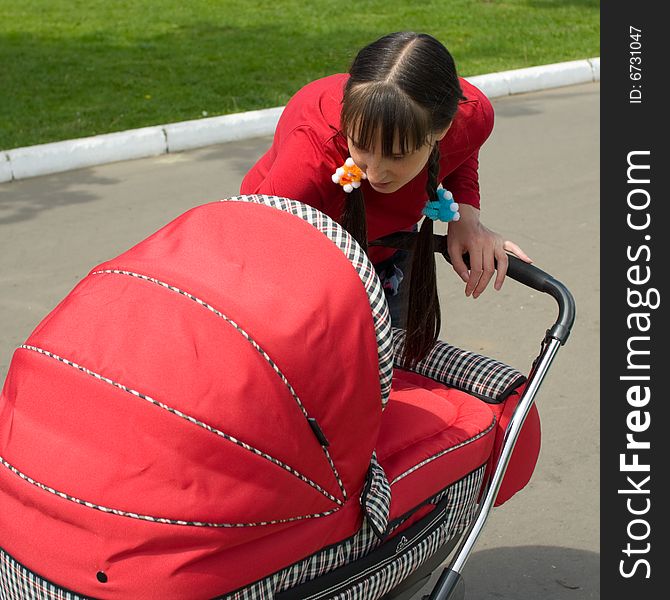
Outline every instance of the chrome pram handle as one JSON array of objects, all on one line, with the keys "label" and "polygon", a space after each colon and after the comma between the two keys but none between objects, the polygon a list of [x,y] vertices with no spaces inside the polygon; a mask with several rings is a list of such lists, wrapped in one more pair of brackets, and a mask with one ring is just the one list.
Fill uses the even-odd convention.
[{"label": "chrome pram handle", "polygon": [[[575,301],[567,287],[544,271],[509,254],[508,276],[517,281],[537,291],[551,295],[558,303],[558,316],[552,327],[547,331],[538,356],[533,363],[525,389],[505,431],[500,455],[483,493],[476,513],[464,535],[448,566],[444,569],[432,591],[422,600],[465,600],[465,586],[461,573],[492,509],[515,445],[525,420],[531,409],[538,390],[558,350],[568,339],[576,316]],[[399,232],[372,242],[370,245],[412,250],[417,232]],[[447,236],[434,234],[435,251],[441,254],[451,263],[447,248]],[[469,265],[466,255],[464,261]]]}]

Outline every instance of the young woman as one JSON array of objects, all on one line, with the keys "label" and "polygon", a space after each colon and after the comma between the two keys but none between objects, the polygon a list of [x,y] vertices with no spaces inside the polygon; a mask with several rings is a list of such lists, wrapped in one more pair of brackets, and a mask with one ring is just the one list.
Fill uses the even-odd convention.
[{"label": "young woman", "polygon": [[[268,194],[286,197],[308,203],[340,223],[367,249],[368,242],[398,231],[412,229],[422,219],[427,202],[439,202],[438,186],[450,191],[459,206],[460,219],[448,224],[448,249],[453,267],[466,284],[465,295],[480,296],[498,269],[493,287],[500,289],[507,271],[507,250],[530,262],[518,246],[485,227],[479,219],[478,153],[493,128],[493,108],[483,93],[458,76],[451,53],[436,39],[426,34],[396,31],[361,49],[347,74],[337,74],[314,81],[297,92],[288,103],[278,123],[272,145],[245,176],[240,189],[243,194]],[[386,289],[394,325],[406,327],[405,364],[410,365],[423,358],[436,341],[440,328],[440,312],[437,294],[435,262],[432,241],[433,221],[426,217],[421,227],[411,264],[406,317],[398,312],[407,286],[402,284],[405,253],[372,246],[368,252]],[[350,156],[366,176],[356,189],[345,188],[332,176]],[[470,269],[463,260],[463,254],[469,253]]]}]

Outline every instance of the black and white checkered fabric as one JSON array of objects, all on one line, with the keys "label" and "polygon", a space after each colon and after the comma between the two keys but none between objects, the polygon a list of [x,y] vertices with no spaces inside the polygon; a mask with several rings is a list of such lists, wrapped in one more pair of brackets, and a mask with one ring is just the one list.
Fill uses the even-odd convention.
[{"label": "black and white checkered fabric", "polygon": [[[398,543],[398,548],[392,561],[379,565],[364,581],[355,583],[347,594],[337,596],[338,600],[375,600],[392,589],[415,570],[440,547],[466,528],[474,513],[477,497],[483,481],[485,465],[478,469],[430,499],[428,503],[435,504],[444,498],[448,498],[447,506],[435,518],[439,520],[439,528],[424,538],[408,539],[402,534],[386,543]],[[218,600],[273,600],[276,594],[300,584],[310,581],[351,563],[367,555],[382,544],[366,518],[356,535],[335,546],[330,547],[245,588],[231,594],[219,597]],[[62,588],[42,578],[24,567],[0,548],[0,600],[90,600],[85,597]],[[394,527],[401,526],[399,521]]]},{"label": "black and white checkered fabric", "polygon": [[[526,381],[526,377],[515,369],[497,360],[452,346],[445,342],[439,340],[427,356],[413,367],[412,371],[449,386],[466,392],[490,403],[499,403],[505,400],[509,394]],[[393,328],[394,352],[395,367],[401,367],[404,348],[405,330]]]},{"label": "black and white checkered fabric", "polygon": [[243,201],[267,205],[298,216],[326,235],[344,254],[355,268],[367,293],[373,318],[378,349],[379,371],[382,400],[382,407],[386,406],[390,392],[393,370],[393,345],[389,310],[380,281],[372,264],[364,251],[348,232],[332,219],[311,206],[292,200],[275,196],[259,195],[245,195],[226,198],[222,201]]},{"label": "black and white checkered fabric", "polygon": [[[441,522],[440,526],[421,540],[409,540],[401,536],[396,555],[386,563],[381,565],[366,577],[359,580],[350,588],[334,596],[319,595],[307,596],[303,600],[377,600],[392,590],[415,571],[455,535],[455,527],[462,531],[461,523],[467,524],[472,515],[472,511],[467,509],[468,505],[467,501],[459,505],[456,510],[451,510],[451,505],[434,516],[433,522]],[[462,490],[471,502],[468,507],[474,508],[479,486],[473,486]]]},{"label": "black and white checkered fabric", "polygon": [[67,590],[45,580],[24,567],[0,548],[0,600],[89,600],[84,597]]},{"label": "black and white checkered fabric", "polygon": [[[392,590],[415,571],[455,535],[462,532],[467,526],[473,515],[484,472],[482,467],[476,473],[477,477],[468,477],[453,485],[447,492],[450,496],[447,506],[434,515],[431,523],[436,525],[427,536],[420,535],[413,539],[408,539],[401,534],[395,555],[368,575],[358,579],[352,587],[334,596],[328,595],[317,595],[307,596],[302,600],[373,600],[377,600]],[[443,493],[431,500],[435,504],[447,494]]]},{"label": "black and white checkered fabric", "polygon": [[391,487],[384,470],[378,462],[375,452],[373,454],[369,470],[368,477],[361,499],[361,505],[365,515],[374,533],[381,539],[385,536],[387,531],[391,500]]},{"label": "black and white checkered fabric", "polygon": [[[399,549],[391,562],[379,566],[364,583],[354,585],[346,595],[337,596],[338,599],[365,600],[375,600],[392,589],[416,569],[440,547],[466,528],[475,510],[477,497],[482,484],[485,467],[481,467],[461,480],[453,484],[427,502],[433,504],[449,496],[447,506],[438,517],[441,521],[438,532],[423,540],[406,540],[401,533],[387,543],[398,543]],[[275,594],[312,580],[353,562],[367,555],[383,543],[372,529],[367,518],[356,535],[336,546],[328,548],[265,579],[232,594],[224,596],[219,600],[273,600]],[[322,598],[332,598],[326,595]]]}]

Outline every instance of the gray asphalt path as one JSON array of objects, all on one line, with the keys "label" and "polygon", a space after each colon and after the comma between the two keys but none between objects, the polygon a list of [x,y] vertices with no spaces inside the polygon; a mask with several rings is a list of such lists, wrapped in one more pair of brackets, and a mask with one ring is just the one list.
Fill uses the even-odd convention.
[{"label": "gray asphalt path", "polygon": [[[570,340],[558,355],[537,399],[543,427],[543,445],[538,465],[530,484],[509,502],[493,512],[464,572],[469,599],[541,600],[583,600],[599,598],[599,86],[598,82],[493,100],[497,123],[480,159],[483,223],[520,244],[537,265],[569,286],[577,301],[577,321]],[[192,206],[237,194],[242,175],[270,143],[266,137],[170,155],[114,164],[0,185],[0,378],[3,382],[14,348],[25,340],[34,327],[91,267],[122,252]],[[554,322],[554,300],[508,280],[500,292],[489,290],[477,300],[465,299],[461,281],[445,263],[438,268],[445,316],[442,337],[456,345],[498,358],[527,373],[547,327]]]}]

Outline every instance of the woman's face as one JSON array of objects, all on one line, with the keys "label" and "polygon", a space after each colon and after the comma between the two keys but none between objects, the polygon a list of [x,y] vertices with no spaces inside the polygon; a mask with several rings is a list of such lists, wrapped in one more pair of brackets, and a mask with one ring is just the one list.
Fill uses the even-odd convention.
[{"label": "woman's face", "polygon": [[348,146],[350,155],[358,167],[366,173],[368,182],[373,189],[381,193],[392,193],[398,190],[417,176],[426,165],[435,142],[441,140],[447,132],[448,126],[444,131],[431,136],[424,145],[415,150],[402,154],[399,143],[394,143],[394,153],[390,156],[382,156],[381,133],[378,133],[376,141],[369,149],[365,149],[357,147],[351,137],[347,137]]}]

